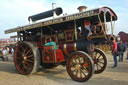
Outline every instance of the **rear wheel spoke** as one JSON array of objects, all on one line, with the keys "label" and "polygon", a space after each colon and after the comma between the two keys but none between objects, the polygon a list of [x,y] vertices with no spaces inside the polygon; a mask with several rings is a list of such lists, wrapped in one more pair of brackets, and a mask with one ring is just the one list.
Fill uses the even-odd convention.
[{"label": "rear wheel spoke", "polygon": [[30,48],[25,55],[28,55],[32,50]]},{"label": "rear wheel spoke", "polygon": [[33,60],[26,60],[27,62],[32,63],[33,63]]},{"label": "rear wheel spoke", "polygon": [[104,62],[98,61],[98,63],[104,64]]},{"label": "rear wheel spoke", "polygon": [[29,55],[29,56],[26,57],[28,58],[33,58],[34,56],[33,55]]},{"label": "rear wheel spoke", "polygon": [[99,59],[102,55],[101,54],[95,59]]},{"label": "rear wheel spoke", "polygon": [[105,53],[101,50],[96,48],[96,49],[93,51],[99,55],[95,56],[95,60],[94,58],[95,64],[95,73],[100,74],[98,73],[102,73],[105,69],[107,65],[107,61]]},{"label": "rear wheel spoke", "polygon": [[97,67],[98,65],[101,69],[103,67],[101,65],[97,63]]}]

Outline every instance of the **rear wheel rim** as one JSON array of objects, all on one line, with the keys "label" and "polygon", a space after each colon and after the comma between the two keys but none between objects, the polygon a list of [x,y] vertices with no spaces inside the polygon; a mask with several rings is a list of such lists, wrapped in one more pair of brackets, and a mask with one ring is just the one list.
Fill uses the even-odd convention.
[{"label": "rear wheel rim", "polygon": [[95,49],[94,54],[93,52],[94,57],[93,61],[94,59],[95,71],[94,73],[99,74],[97,73],[102,73],[105,69],[107,65],[107,60],[105,54],[101,51],[99,49]]},{"label": "rear wheel rim", "polygon": [[17,69],[19,73],[26,75],[30,73],[31,73],[32,69],[33,71],[34,63],[34,55],[33,51],[30,46],[25,43],[22,43],[18,45],[15,51],[15,55],[14,60],[15,61],[16,69]]}]

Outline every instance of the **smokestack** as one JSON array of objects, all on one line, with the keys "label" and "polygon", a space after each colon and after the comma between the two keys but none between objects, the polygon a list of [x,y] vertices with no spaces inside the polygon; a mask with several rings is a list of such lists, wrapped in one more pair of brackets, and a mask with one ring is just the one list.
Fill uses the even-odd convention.
[{"label": "smokestack", "polygon": [[[56,7],[56,3],[52,3],[52,9],[55,9]],[[56,16],[55,11],[53,11],[53,18],[57,17]]]},{"label": "smokestack", "polygon": [[55,9],[56,7],[56,3],[52,3],[52,9]]},{"label": "smokestack", "polygon": [[80,12],[86,11],[87,7],[85,6],[80,6],[77,8],[79,11]]}]

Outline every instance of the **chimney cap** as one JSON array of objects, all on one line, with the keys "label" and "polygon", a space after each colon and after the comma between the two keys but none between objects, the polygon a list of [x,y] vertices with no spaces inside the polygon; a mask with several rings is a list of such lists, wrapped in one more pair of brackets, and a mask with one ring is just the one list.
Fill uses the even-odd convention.
[{"label": "chimney cap", "polygon": [[78,12],[82,12],[86,10],[88,8],[85,6],[79,6],[77,9],[80,11]]}]

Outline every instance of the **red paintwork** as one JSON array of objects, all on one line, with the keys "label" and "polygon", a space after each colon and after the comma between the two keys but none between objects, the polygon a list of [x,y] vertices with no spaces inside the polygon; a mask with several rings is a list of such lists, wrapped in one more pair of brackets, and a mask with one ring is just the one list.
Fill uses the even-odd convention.
[{"label": "red paintwork", "polygon": [[95,46],[94,45],[90,45],[89,48],[91,52],[93,52],[95,48]]},{"label": "red paintwork", "polygon": [[70,52],[74,51],[74,43],[67,43],[66,49],[67,51],[67,53],[72,53]]},{"label": "red paintwork", "polygon": [[59,49],[55,50],[54,47],[55,46],[44,46],[43,48],[42,55],[42,59],[43,63],[58,63],[64,61],[64,57],[63,52]]},{"label": "red paintwork", "polygon": [[57,50],[56,51],[56,63],[64,61],[64,57],[63,52],[59,49]]}]

